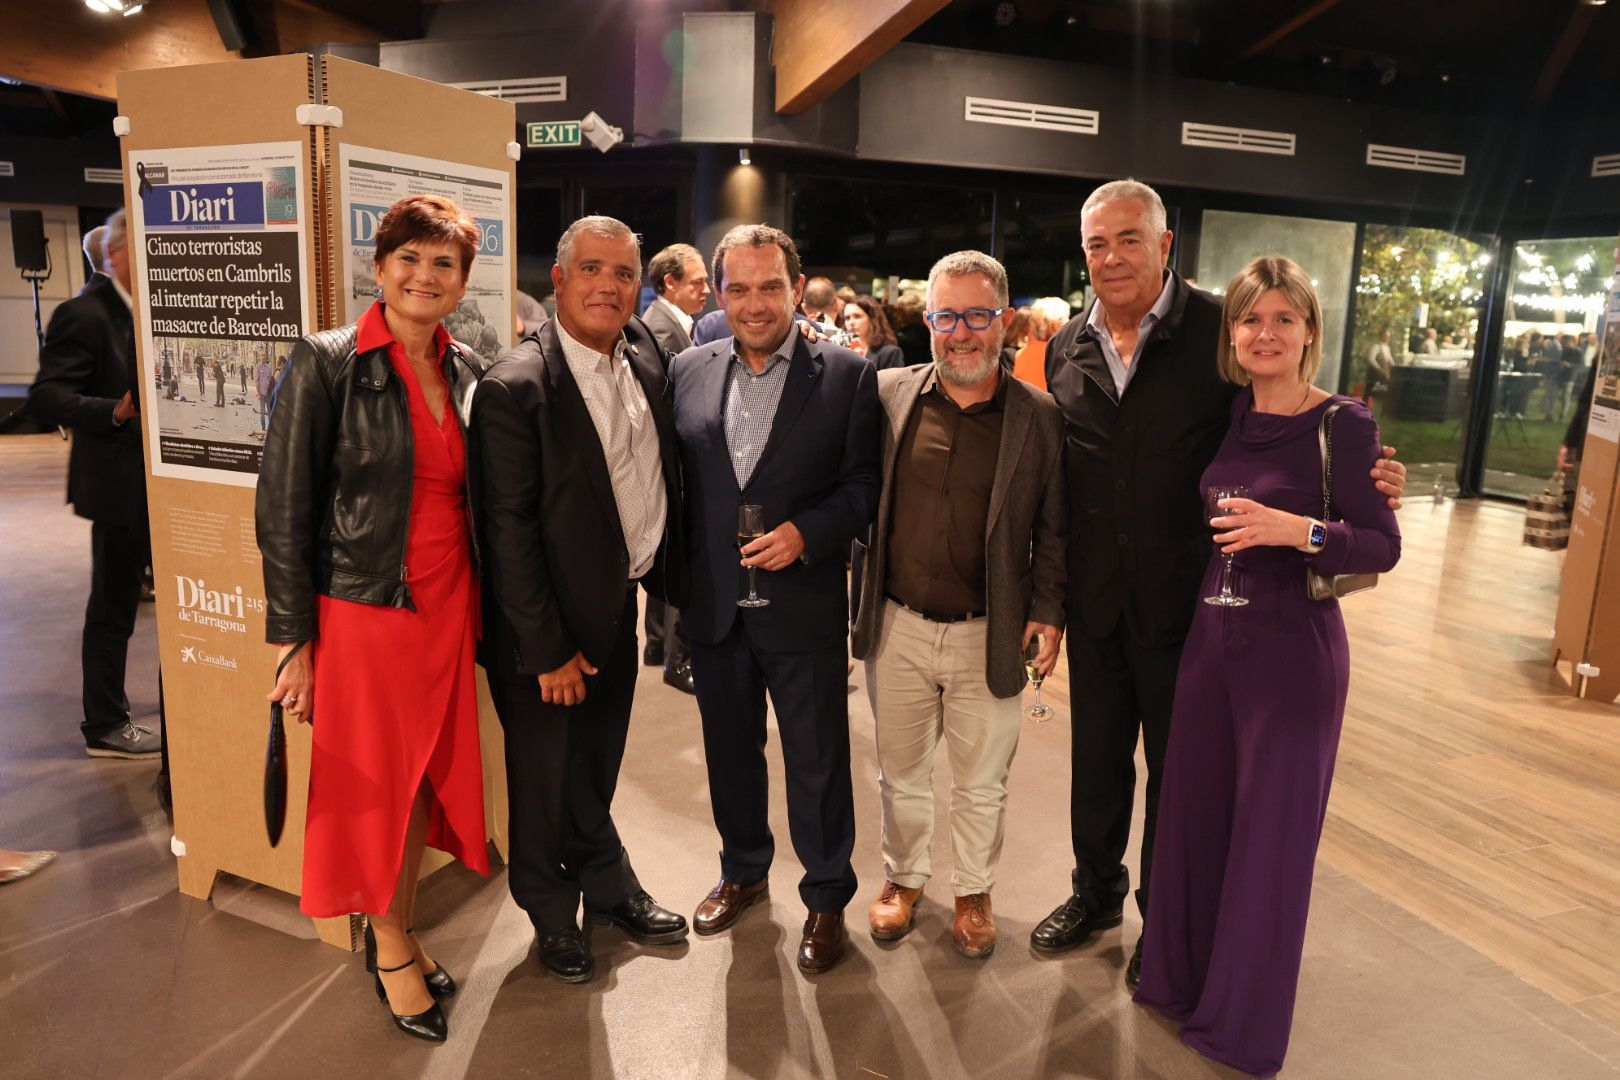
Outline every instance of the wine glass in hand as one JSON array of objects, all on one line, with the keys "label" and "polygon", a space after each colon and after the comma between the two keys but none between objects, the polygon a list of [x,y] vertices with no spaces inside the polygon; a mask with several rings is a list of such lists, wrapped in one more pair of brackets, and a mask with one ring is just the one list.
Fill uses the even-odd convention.
[{"label": "wine glass in hand", "polygon": [[1026,678],[1035,689],[1035,700],[1026,711],[1026,715],[1036,723],[1044,723],[1054,715],[1053,708],[1041,700],[1041,691],[1044,675],[1039,669],[1038,662],[1042,644],[1041,637],[1035,634],[1024,649],[1023,659]]},{"label": "wine glass in hand", "polygon": [[[765,534],[763,509],[760,505],[745,503],[738,506],[737,542],[739,550],[761,537]],[[770,601],[757,595],[756,588],[756,566],[747,566],[749,583],[749,595],[737,602],[737,607],[754,608],[768,606]]]},{"label": "wine glass in hand", "polygon": [[[1250,499],[1250,489],[1244,485],[1217,485],[1209,487],[1205,499],[1206,521],[1231,516],[1237,512],[1221,506],[1223,500],[1238,498]],[[1213,595],[1204,597],[1204,602],[1214,605],[1231,607],[1245,605],[1249,602],[1247,598],[1235,594],[1232,582],[1232,572],[1233,554],[1222,552],[1222,566],[1219,591]]]}]

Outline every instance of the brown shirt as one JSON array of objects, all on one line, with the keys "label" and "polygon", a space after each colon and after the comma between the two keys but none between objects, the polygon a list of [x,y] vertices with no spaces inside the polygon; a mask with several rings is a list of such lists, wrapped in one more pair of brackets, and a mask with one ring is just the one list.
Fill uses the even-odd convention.
[{"label": "brown shirt", "polygon": [[1005,374],[991,399],[960,410],[939,384],[937,372],[930,372],[895,453],[891,523],[886,556],[887,592],[909,608],[936,614],[956,615],[986,612],[985,544],[988,513],[1004,418]]}]

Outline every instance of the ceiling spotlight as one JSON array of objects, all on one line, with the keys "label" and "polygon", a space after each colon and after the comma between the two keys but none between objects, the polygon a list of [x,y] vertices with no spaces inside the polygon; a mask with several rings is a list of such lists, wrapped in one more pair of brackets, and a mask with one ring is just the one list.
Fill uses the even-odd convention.
[{"label": "ceiling spotlight", "polygon": [[1603,6],[1608,0],[1580,0],[1580,3],[1589,6]]},{"label": "ceiling spotlight", "polygon": [[86,6],[96,13],[105,14],[111,13],[113,9],[103,0],[85,0]]},{"label": "ceiling spotlight", "polygon": [[751,165],[751,158],[749,149],[745,147],[738,150],[739,163],[742,167]]},{"label": "ceiling spotlight", "polygon": [[126,17],[137,14],[144,8],[145,3],[140,0],[136,0],[136,2],[130,4],[123,10],[122,14]]},{"label": "ceiling spotlight", "polygon": [[1010,0],[1004,0],[995,7],[994,20],[997,26],[1004,28],[1012,26],[1019,18],[1020,12],[1017,6]]}]

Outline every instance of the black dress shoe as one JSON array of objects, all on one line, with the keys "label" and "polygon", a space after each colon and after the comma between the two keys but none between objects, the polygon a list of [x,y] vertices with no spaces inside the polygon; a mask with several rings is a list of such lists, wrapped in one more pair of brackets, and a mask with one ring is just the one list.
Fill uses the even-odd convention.
[{"label": "black dress shoe", "polygon": [[587,921],[594,925],[615,925],[621,928],[634,940],[643,944],[671,944],[685,939],[688,932],[687,922],[683,916],[662,908],[643,890],[615,906],[606,910],[586,909]]},{"label": "black dress shoe", "polygon": [[1125,979],[1127,987],[1133,991],[1138,990],[1141,980],[1141,974],[1143,950],[1143,939],[1139,936],[1132,954],[1126,968]]},{"label": "black dress shoe", "polygon": [[1114,902],[1110,907],[1100,910],[1091,909],[1084,898],[1073,894],[1038,924],[1031,933],[1031,946],[1040,953],[1057,953],[1070,950],[1098,931],[1119,925],[1122,921],[1122,899]]},{"label": "black dress shoe", "polygon": [[552,976],[569,983],[581,983],[590,980],[594,974],[594,960],[579,930],[572,925],[559,930],[540,934],[540,960],[543,967]]},{"label": "black dress shoe", "polygon": [[666,669],[663,676],[664,683],[685,693],[695,695],[695,683],[690,663],[683,663]]},{"label": "black dress shoe", "polygon": [[406,1034],[431,1042],[442,1043],[448,1038],[447,1022],[441,1006],[436,999],[427,1011],[412,1015],[401,1015],[393,1012],[388,1002],[385,988],[380,976],[384,973],[390,973],[414,966],[415,961],[411,960],[397,967],[378,970],[373,976],[378,999],[385,1004],[396,1027]]},{"label": "black dress shoe", "polygon": [[643,648],[643,665],[648,666],[663,666],[665,657],[664,645],[660,642],[650,641]]}]

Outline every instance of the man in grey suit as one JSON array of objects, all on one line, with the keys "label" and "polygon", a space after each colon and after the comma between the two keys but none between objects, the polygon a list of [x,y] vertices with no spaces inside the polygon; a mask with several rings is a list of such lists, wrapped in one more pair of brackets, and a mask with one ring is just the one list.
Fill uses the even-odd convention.
[{"label": "man in grey suit", "polygon": [[928,311],[933,363],[877,373],[882,410],[883,486],[863,570],[853,652],[865,661],[876,729],[886,882],[868,912],[872,936],[887,941],[906,935],[930,871],[934,749],[943,733],[952,768],[953,942],[964,957],[985,958],[997,943],[990,894],[1004,832],[1008,772],[1018,739],[1025,648],[1038,636],[1036,663],[1044,676],[1056,664],[1064,622],[1062,416],[1051,396],[1004,373],[999,362],[1009,288],[1002,264],[975,250],[941,258],[928,275]]},{"label": "man in grey suit", "polygon": [[[695,315],[703,309],[711,292],[702,254],[692,245],[677,243],[660,250],[648,263],[649,280],[657,296],[643,313],[643,320],[670,359],[694,345],[691,337]],[[643,662],[649,665],[664,664],[664,682],[688,694],[696,693],[690,663],[690,647],[679,626],[679,612],[648,593],[644,619],[645,640]]]}]

